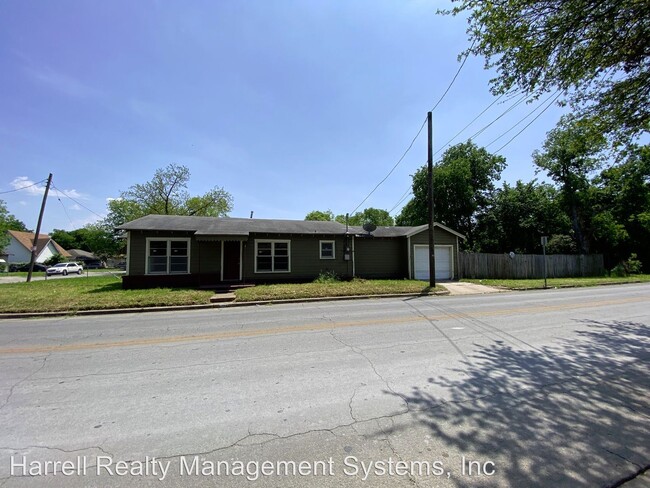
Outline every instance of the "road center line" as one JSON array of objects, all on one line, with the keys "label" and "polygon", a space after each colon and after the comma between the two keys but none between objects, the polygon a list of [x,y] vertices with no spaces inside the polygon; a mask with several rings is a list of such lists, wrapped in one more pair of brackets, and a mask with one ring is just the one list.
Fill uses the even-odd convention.
[{"label": "road center line", "polygon": [[429,321],[442,321],[460,318],[474,318],[535,313],[544,313],[565,310],[591,308],[611,305],[644,302],[650,301],[650,297],[646,296],[617,299],[594,301],[566,304],[533,306],[470,312],[465,312],[461,314],[447,313],[437,315],[415,316],[386,318],[358,321],[334,322],[326,322],[314,324],[304,324],[253,330],[224,331],[205,334],[162,337],[142,338],[128,340],[87,343],[75,343],[59,345],[41,345],[7,348],[0,348],[0,355],[44,353],[86,350],[96,350],[136,346],[175,344],[216,340],[223,340],[239,338],[248,338],[281,334],[369,326],[387,324],[400,324]]}]

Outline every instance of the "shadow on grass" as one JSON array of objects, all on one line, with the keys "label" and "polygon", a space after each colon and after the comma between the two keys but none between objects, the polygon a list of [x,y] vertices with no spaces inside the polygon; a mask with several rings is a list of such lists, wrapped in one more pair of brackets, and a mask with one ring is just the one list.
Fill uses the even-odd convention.
[{"label": "shadow on grass", "polygon": [[[642,322],[602,322],[583,320],[586,330],[577,331],[578,338],[565,341],[554,347],[517,349],[502,342],[482,349],[470,356],[460,372],[463,379],[429,378],[429,383],[449,390],[452,398],[446,402],[416,387],[407,395],[398,395],[410,404],[415,419],[429,430],[433,438],[449,449],[471,454],[476,459],[500,459],[495,477],[488,482],[506,486],[616,486],[616,481],[632,475],[650,464],[650,328]],[[456,480],[457,486],[466,486],[467,480]]]},{"label": "shadow on grass", "polygon": [[113,283],[107,283],[93,288],[85,291],[83,293],[93,294],[98,293],[104,293],[117,291],[122,289],[122,282],[115,282]]}]

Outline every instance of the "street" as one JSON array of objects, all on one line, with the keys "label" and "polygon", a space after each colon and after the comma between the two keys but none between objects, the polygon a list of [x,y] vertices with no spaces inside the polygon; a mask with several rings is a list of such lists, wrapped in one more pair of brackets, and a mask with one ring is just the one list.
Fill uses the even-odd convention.
[{"label": "street", "polygon": [[0,321],[0,486],[190,486],[317,486],[427,487],[502,486],[533,487],[614,486],[650,464],[650,284],[642,284],[469,296],[362,300],[170,312]]}]

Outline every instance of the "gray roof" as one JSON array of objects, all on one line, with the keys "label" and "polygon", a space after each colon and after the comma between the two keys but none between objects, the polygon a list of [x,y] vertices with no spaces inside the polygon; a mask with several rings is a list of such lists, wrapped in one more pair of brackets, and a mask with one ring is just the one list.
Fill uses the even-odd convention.
[{"label": "gray roof", "polygon": [[[424,225],[415,227],[405,226],[378,226],[371,234],[375,237],[403,237],[414,234],[427,229],[428,225]],[[350,226],[349,228],[351,233],[359,235],[368,234],[361,226]]]},{"label": "gray roof", "polygon": [[345,226],[337,222],[260,219],[200,217],[188,216],[154,215],[149,215],[121,225],[118,229],[129,230],[157,230],[180,231],[193,231],[197,235],[239,235],[244,236],[253,233],[311,234],[345,234]]},{"label": "gray roof", "polygon": [[79,259],[82,258],[96,260],[100,259],[97,256],[90,252],[78,249],[70,249],[66,251],[71,255],[71,257]]},{"label": "gray roof", "polygon": [[[149,215],[124,224],[118,228],[124,230],[185,231],[194,233],[198,236],[247,236],[252,233],[301,234],[326,235],[346,233],[346,225],[333,221],[314,221],[263,219],[203,217],[189,216],[163,215]],[[397,226],[378,227],[371,234],[375,237],[406,237],[411,236],[427,229],[427,224],[415,227]],[[349,234],[368,234],[361,226],[349,226],[348,230]],[[463,238],[464,236],[436,222],[435,227],[439,227]]]}]

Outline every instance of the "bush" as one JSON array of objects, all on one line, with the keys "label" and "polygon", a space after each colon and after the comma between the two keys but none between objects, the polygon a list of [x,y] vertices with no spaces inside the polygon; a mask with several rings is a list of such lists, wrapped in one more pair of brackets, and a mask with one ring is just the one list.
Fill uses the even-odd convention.
[{"label": "bush", "polygon": [[626,269],[629,274],[642,274],[642,263],[638,258],[636,253],[632,253],[625,263]]},{"label": "bush", "polygon": [[323,271],[321,270],[318,276],[314,281],[314,283],[333,283],[341,281],[339,276],[335,272],[331,270]]},{"label": "bush", "polygon": [[65,261],[65,259],[62,255],[57,253],[52,256],[42,263],[48,266],[53,266],[60,263]]},{"label": "bush", "polygon": [[621,277],[629,276],[631,274],[641,274],[642,270],[642,264],[640,260],[638,260],[636,253],[632,253],[628,259],[617,264],[610,272],[612,276]]}]

